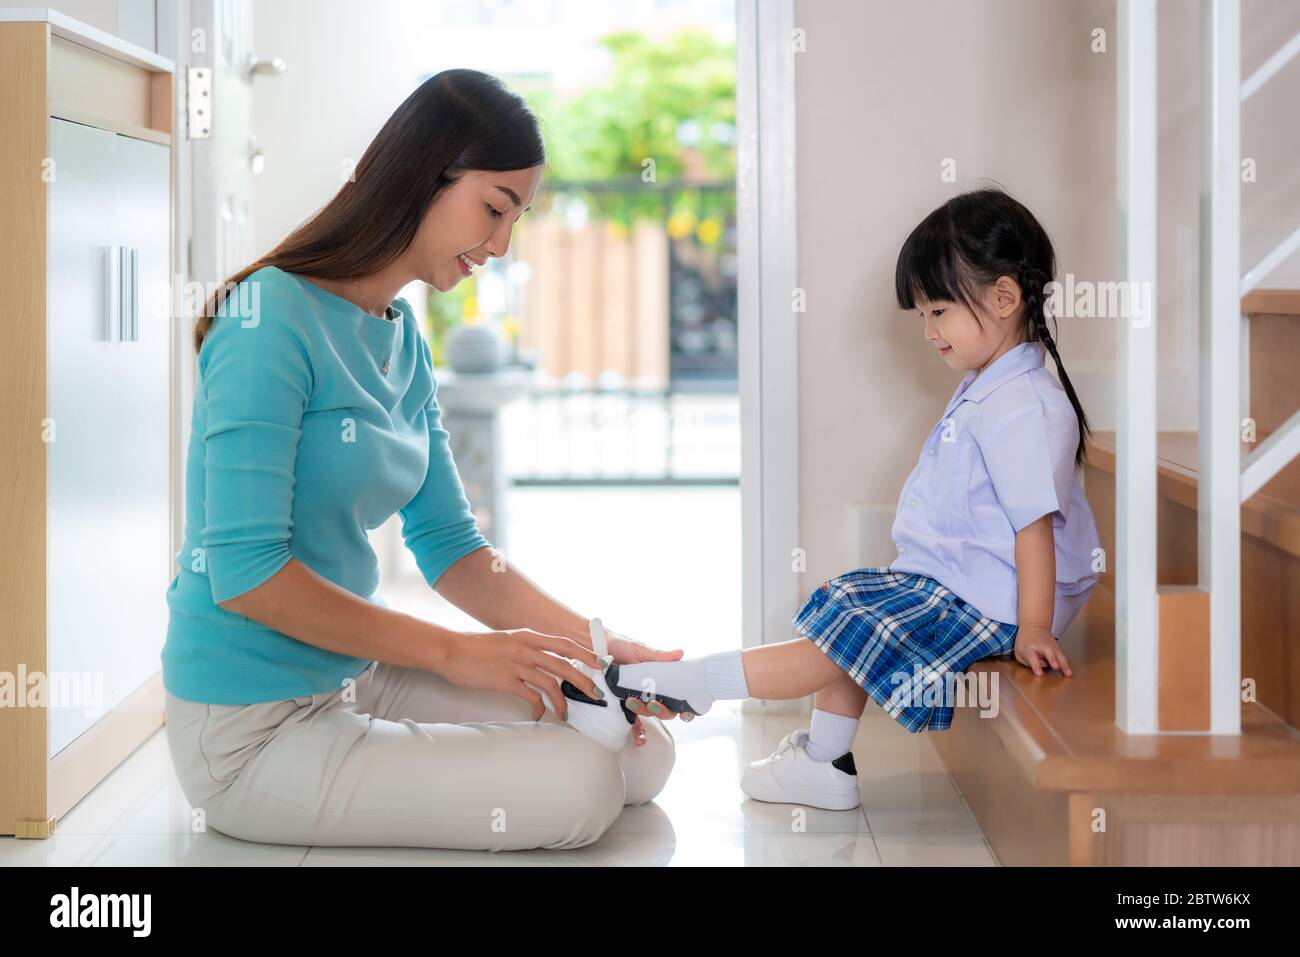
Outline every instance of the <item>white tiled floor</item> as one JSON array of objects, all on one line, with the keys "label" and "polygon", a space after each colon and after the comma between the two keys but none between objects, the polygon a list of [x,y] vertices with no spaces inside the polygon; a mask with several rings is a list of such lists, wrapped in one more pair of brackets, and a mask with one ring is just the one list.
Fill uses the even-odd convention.
[{"label": "white tiled floor", "polygon": [[417,866],[485,865],[586,866],[736,865],[753,866],[997,865],[979,829],[925,735],[910,734],[870,705],[854,748],[865,806],[855,811],[835,812],[748,801],[737,785],[743,763],[769,753],[784,733],[807,722],[799,716],[744,714],[734,704],[722,703],[692,724],[670,723],[678,744],[676,766],[667,787],[652,804],[628,808],[599,842],[581,849],[497,854],[398,848],[312,848],[246,843],[212,831],[191,834],[189,807],[174,776],[163,729],[158,732],[60,822],[55,836],[45,841],[0,838],[0,866],[87,865],[366,865]]}]

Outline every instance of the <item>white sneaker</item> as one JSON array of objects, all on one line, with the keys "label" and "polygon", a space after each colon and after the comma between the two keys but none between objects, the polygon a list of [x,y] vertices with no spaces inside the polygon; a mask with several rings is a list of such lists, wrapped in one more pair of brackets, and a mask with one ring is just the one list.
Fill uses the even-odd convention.
[{"label": "white sneaker", "polygon": [[[605,676],[605,668],[596,669],[576,660],[565,658],[567,662],[591,678],[604,695],[602,699],[592,699],[566,679],[560,682],[561,691],[568,702],[567,723],[576,730],[614,752],[622,750],[637,717],[623,707],[620,699],[610,688]],[[555,712],[549,697],[544,692],[542,696],[547,710]],[[613,659],[605,658],[607,669]]]},{"label": "white sneaker", "polygon": [[810,731],[803,729],[786,734],[773,754],[750,764],[742,776],[741,789],[751,798],[765,802],[797,804],[832,810],[847,810],[860,806],[860,799],[856,769],[851,750],[833,761],[817,761],[808,756],[805,745]]}]

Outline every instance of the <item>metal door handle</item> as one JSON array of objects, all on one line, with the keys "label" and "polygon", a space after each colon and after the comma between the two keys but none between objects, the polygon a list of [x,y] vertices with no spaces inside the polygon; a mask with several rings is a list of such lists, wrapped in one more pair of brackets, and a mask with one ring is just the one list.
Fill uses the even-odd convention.
[{"label": "metal door handle", "polygon": [[105,317],[104,337],[106,341],[119,341],[121,332],[122,280],[122,247],[117,245],[109,245],[107,249],[105,283],[106,300],[104,313]]},{"label": "metal door handle", "polygon": [[138,327],[139,307],[138,278],[138,248],[129,248],[129,277],[127,323],[128,335],[124,337],[132,341],[139,341]]},{"label": "metal door handle", "polygon": [[139,341],[138,326],[139,305],[138,288],[138,249],[119,245],[107,246],[106,268],[105,341]]}]

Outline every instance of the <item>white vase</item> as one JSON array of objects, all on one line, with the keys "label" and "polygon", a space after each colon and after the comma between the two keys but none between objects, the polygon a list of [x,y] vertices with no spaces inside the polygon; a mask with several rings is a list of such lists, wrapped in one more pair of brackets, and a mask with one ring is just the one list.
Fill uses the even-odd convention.
[{"label": "white vase", "polygon": [[459,373],[485,373],[499,370],[503,360],[504,343],[492,327],[485,324],[456,325],[447,336],[446,351],[448,363],[453,370]]}]

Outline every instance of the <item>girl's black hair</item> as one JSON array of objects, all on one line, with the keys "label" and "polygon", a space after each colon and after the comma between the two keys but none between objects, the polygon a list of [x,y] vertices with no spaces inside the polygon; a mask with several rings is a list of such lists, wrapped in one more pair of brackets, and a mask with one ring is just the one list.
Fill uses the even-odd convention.
[{"label": "girl's black hair", "polygon": [[917,301],[949,301],[963,303],[979,321],[983,288],[1005,275],[1017,280],[1026,308],[1025,342],[1041,341],[1054,359],[1060,381],[1076,413],[1080,435],[1075,457],[1076,466],[1082,462],[1090,429],[1084,410],[1063,365],[1047,321],[1045,306],[1045,287],[1054,280],[1056,256],[1046,231],[1027,208],[1000,189],[982,188],[955,196],[925,217],[904,242],[897,261],[895,279],[897,301],[902,309],[913,310]]}]

